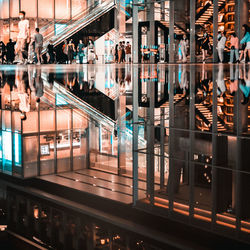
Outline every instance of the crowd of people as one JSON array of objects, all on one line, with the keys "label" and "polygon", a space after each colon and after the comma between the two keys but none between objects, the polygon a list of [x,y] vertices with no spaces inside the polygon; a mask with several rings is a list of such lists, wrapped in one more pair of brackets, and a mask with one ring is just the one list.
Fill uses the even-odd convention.
[{"label": "crowd of people", "polygon": [[[1,41],[0,44],[0,63],[15,64],[35,64],[39,65],[43,63],[62,63],[71,64],[77,62],[81,64],[84,63],[94,64],[98,59],[95,47],[93,40],[90,39],[86,45],[85,45],[81,39],[78,44],[71,39],[69,41],[65,40],[62,46],[59,45],[55,47],[52,40],[47,44],[44,44],[44,40],[39,28],[36,28],[33,35],[31,37],[29,21],[25,16],[25,12],[20,10],[19,15],[20,20],[18,24],[18,31],[12,31],[18,33],[16,42],[13,42],[11,38],[6,45]],[[229,63],[244,63],[250,60],[250,27],[245,23],[242,28],[244,35],[240,41],[235,32],[231,33],[230,37],[226,37],[226,33],[220,31],[218,32],[217,43],[218,58],[220,63],[225,63],[225,50],[230,51],[230,58]],[[132,50],[129,42],[121,41],[112,48],[113,63],[132,63]],[[196,42],[202,55],[202,62],[205,63],[211,54],[213,49],[210,40],[210,36],[206,30],[201,38],[197,37]],[[186,34],[184,34],[179,36],[178,56],[180,61],[187,64],[189,51],[189,41]],[[150,62],[150,58],[151,54],[157,56],[159,52],[157,48],[155,53],[151,53],[150,49],[146,47],[143,49],[142,56],[142,62],[145,63]]]},{"label": "crowd of people", "polygon": [[113,50],[113,55],[115,64],[116,63],[123,63],[128,62],[126,63],[131,63],[132,59],[131,48],[131,46],[129,42],[128,41],[126,45],[125,42],[126,41],[120,41],[118,45],[117,43]]},{"label": "crowd of people", "polygon": [[[233,32],[227,39],[225,30],[224,32],[218,32],[218,35],[217,40],[218,38],[217,48],[219,60],[219,63],[224,63],[225,61],[224,54],[226,49],[230,50],[230,55],[229,64],[231,64],[235,62],[238,63],[246,63],[248,57],[249,62],[250,60],[250,27],[246,24],[242,25],[242,30],[244,34],[242,39],[240,40],[237,36],[235,32]],[[207,32],[204,32],[203,36],[201,40],[202,58],[203,63],[205,63],[208,57],[209,51],[211,52],[212,48],[211,44],[210,43],[209,36]],[[229,46],[227,46],[227,40],[229,41]]]},{"label": "crowd of people", "polygon": [[[31,37],[29,21],[25,16],[25,12],[20,10],[19,17],[18,30],[12,31],[18,33],[16,42],[13,42],[11,38],[6,45],[1,40],[0,45],[0,63],[3,64],[35,64],[39,65],[43,63],[64,63],[71,64],[77,61],[80,64],[84,63],[84,58],[87,58],[87,63],[91,64],[95,63],[98,58],[93,40],[90,39],[86,46],[83,42],[83,40],[79,40],[77,47],[75,42],[71,39],[69,41],[65,40],[62,46],[56,46],[55,48],[51,39],[48,44],[44,44],[44,40],[39,28],[36,28],[33,35]],[[125,45],[125,41],[121,41],[120,43],[115,46],[112,52],[114,58],[114,62],[118,63],[131,62],[131,46],[129,42]]]}]

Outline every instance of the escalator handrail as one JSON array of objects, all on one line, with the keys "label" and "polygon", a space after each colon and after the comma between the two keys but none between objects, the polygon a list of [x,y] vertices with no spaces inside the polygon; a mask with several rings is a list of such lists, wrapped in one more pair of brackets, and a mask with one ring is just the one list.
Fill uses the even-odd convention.
[{"label": "escalator handrail", "polygon": [[[94,20],[104,13],[115,7],[115,1],[113,0],[109,1],[105,1],[105,5],[100,5],[91,11],[88,16],[84,16],[83,18],[79,20],[75,20],[75,22],[66,27],[60,31],[60,34],[56,35],[54,35],[54,31],[50,32],[49,34],[44,37],[44,49],[45,50],[47,46],[49,41],[52,40],[54,46],[58,45],[61,42],[66,39],[70,31],[70,35],[74,34],[80,28],[87,25]],[[73,28],[75,32],[72,32]],[[98,13],[98,10],[102,10],[100,11]],[[43,51],[43,52],[44,53],[45,51]]]}]

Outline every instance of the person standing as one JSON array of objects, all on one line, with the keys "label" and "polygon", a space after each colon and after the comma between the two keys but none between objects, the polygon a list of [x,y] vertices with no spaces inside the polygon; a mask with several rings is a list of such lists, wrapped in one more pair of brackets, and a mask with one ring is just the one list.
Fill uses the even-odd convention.
[{"label": "person standing", "polygon": [[201,43],[202,51],[202,57],[203,63],[205,63],[207,54],[209,49],[209,36],[207,32],[205,32],[203,36],[202,45]]},{"label": "person standing", "polygon": [[1,64],[4,64],[5,52],[6,48],[5,50],[6,47],[3,41],[1,41],[0,44],[0,58],[1,62],[0,60]]},{"label": "person standing", "polygon": [[6,55],[7,63],[11,63],[12,64],[14,60],[15,56],[15,42],[12,42],[12,39],[9,39],[9,41],[6,46],[7,53]]},{"label": "person standing", "polygon": [[181,54],[182,62],[185,63],[187,62],[187,55],[186,57],[187,53],[187,48],[186,35],[184,34],[181,39],[180,42],[179,47],[180,45]]},{"label": "person standing", "polygon": [[24,63],[24,59],[23,54],[27,53],[26,49],[27,45],[30,41],[30,29],[29,20],[27,20],[25,16],[27,14],[23,11],[20,11],[19,14],[20,22],[19,20],[18,26],[19,32],[17,37],[17,41],[16,52],[18,56],[17,64],[22,64]]},{"label": "person standing", "polygon": [[218,42],[218,54],[220,63],[223,63],[224,59],[224,51],[226,43],[226,41],[225,32],[223,32],[222,31],[221,36]]},{"label": "person standing", "polygon": [[68,61],[68,47],[67,40],[65,40],[63,45],[62,48],[62,56],[61,61],[62,59],[63,63],[66,63],[67,65]]},{"label": "person standing", "polygon": [[131,63],[131,46],[129,42],[128,41],[125,49],[126,57],[126,61],[127,63]]},{"label": "person standing", "polygon": [[35,43],[35,51],[37,58],[37,65],[40,65],[42,60],[41,55],[42,50],[43,46],[43,37],[39,32],[39,28],[36,28],[35,31],[34,39]]},{"label": "person standing", "polygon": [[96,58],[95,48],[94,46],[94,42],[91,40],[89,40],[87,51],[88,51],[88,62],[89,64],[93,64]]},{"label": "person standing", "polygon": [[48,60],[49,64],[51,64],[55,62],[55,57],[54,46],[52,40],[50,40],[48,45],[47,48],[48,58],[49,56]]},{"label": "person standing", "polygon": [[125,41],[123,41],[122,44],[122,62],[126,62],[126,56],[125,47],[126,49]]},{"label": "person standing", "polygon": [[113,52],[114,60],[115,63],[118,63],[118,44],[116,44]]},{"label": "person standing", "polygon": [[245,63],[247,55],[248,52],[249,61],[250,59],[250,29],[248,25],[246,24],[245,23],[242,27],[242,28],[244,32],[244,36],[242,40],[241,39],[240,44],[241,44],[246,48],[244,48],[242,53],[241,54],[240,59],[241,63]]},{"label": "person standing", "polygon": [[68,54],[68,63],[71,64],[72,64],[73,60],[74,60],[75,46],[72,39],[70,39],[67,50]]},{"label": "person standing", "polygon": [[235,54],[237,64],[239,61],[239,41],[238,36],[237,38],[235,31],[233,34],[232,32],[230,43],[231,44],[230,47],[230,60],[229,64],[232,64],[234,61],[234,56]]},{"label": "person standing", "polygon": [[118,51],[118,63],[121,63],[122,62],[122,58],[123,50],[122,42],[119,42]]},{"label": "person standing", "polygon": [[79,63],[82,64],[83,64],[84,52],[84,45],[82,40],[79,40],[79,43],[77,47],[78,55],[79,59]]}]

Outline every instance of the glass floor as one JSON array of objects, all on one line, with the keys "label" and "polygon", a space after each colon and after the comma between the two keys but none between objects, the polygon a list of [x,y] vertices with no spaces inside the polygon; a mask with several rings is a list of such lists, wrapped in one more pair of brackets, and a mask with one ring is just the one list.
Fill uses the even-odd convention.
[{"label": "glass floor", "polygon": [[49,181],[62,182],[70,186],[74,182],[75,188],[84,189],[91,188],[87,191],[106,196],[146,209],[153,209],[163,215],[212,230],[225,233],[249,242],[250,224],[250,101],[250,65],[184,64],[169,65],[161,64],[127,65],[63,65],[23,66],[0,66],[1,94],[0,170],[4,173],[24,178],[36,177]]}]

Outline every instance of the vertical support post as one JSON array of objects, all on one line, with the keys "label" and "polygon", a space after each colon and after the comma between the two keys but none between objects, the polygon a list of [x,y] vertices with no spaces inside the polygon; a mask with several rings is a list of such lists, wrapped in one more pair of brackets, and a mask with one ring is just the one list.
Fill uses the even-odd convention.
[{"label": "vertical support post", "polygon": [[217,62],[218,60],[218,53],[217,48],[218,38],[217,40],[218,34],[218,13],[219,15],[218,9],[219,11],[218,6],[218,0],[213,0],[213,62]]},{"label": "vertical support post", "polygon": [[70,125],[70,138],[69,136],[70,144],[70,170],[73,171],[73,108],[71,105],[70,107],[71,122]]},{"label": "vertical support post", "polygon": [[55,108],[55,125],[54,123],[55,127],[55,133],[54,137],[55,135],[54,142],[54,173],[56,174],[58,173],[57,158],[57,113],[56,98],[55,100],[54,106]]},{"label": "vertical support post", "polygon": [[175,48],[174,37],[174,32],[175,12],[175,7],[174,0],[170,0],[169,13],[169,36],[170,40],[169,51],[169,63],[174,63]]},{"label": "vertical support post", "polygon": [[217,173],[216,164],[217,158],[216,160],[217,142],[217,119],[218,121],[217,114],[217,88],[218,90],[217,81],[217,69],[215,65],[213,65],[213,106],[212,110],[213,114],[212,131],[212,221],[211,225],[212,229],[214,229],[216,225],[217,201]]},{"label": "vertical support post", "polygon": [[241,176],[242,176],[241,170],[242,166],[242,140],[245,140],[241,138],[240,138],[242,134],[242,113],[240,109],[241,105],[241,95],[240,91],[237,91],[237,94],[234,99],[234,109],[236,109],[234,112],[236,119],[235,117],[236,124],[233,125],[236,127],[237,139],[236,165],[235,182],[235,202],[236,222],[236,232],[237,236],[238,236],[241,230],[241,226],[242,208],[242,180]]},{"label": "vertical support post", "polygon": [[[155,135],[154,118],[155,98],[155,82],[150,81],[146,84],[148,84],[147,91],[148,89],[149,100],[148,117],[149,117],[147,121],[147,158],[146,156],[147,162],[147,195],[149,196],[150,200],[150,204],[153,205],[154,203],[154,178],[155,180],[154,171],[155,167],[154,166],[154,147]],[[151,74],[152,74],[154,70],[154,65],[150,67]]]},{"label": "vertical support post", "polygon": [[196,12],[196,0],[190,0],[190,63],[195,63],[196,49],[195,31],[195,26],[196,18],[195,20]]},{"label": "vertical support post", "polygon": [[249,6],[248,0],[238,0],[236,1],[235,2],[235,31],[238,37],[241,38],[242,38],[242,32],[241,28],[243,24],[248,24],[248,18],[249,12],[248,14]]},{"label": "vertical support post", "polygon": [[134,64],[138,64],[139,60],[139,44],[138,33],[139,35],[138,28],[138,0],[134,0],[133,3],[133,15],[132,20],[133,38],[132,48],[133,54],[133,62]]},{"label": "vertical support post", "polygon": [[139,70],[137,66],[132,66],[133,88],[133,205],[135,206],[138,199],[138,125],[138,110],[139,106],[138,101],[138,86],[139,76],[138,72]]},{"label": "vertical support post", "polygon": [[194,154],[193,150],[195,146],[194,147],[195,139],[195,112],[195,67],[194,65],[190,65],[190,114],[190,118],[189,122],[190,126],[190,147],[189,166],[189,193],[189,216],[190,220],[192,220],[194,215],[194,185],[195,167],[193,162],[194,158],[193,159]]},{"label": "vertical support post", "polygon": [[38,12],[39,14],[38,1],[39,0],[36,0],[36,27],[34,28],[39,27]]},{"label": "vertical support post", "polygon": [[41,174],[41,160],[40,162],[41,158],[40,141],[40,103],[39,101],[38,108],[38,154],[37,158],[38,156],[37,163],[38,164],[37,167],[38,167],[37,170],[37,175],[40,176]]},{"label": "vertical support post", "polygon": [[[155,38],[155,24],[154,17],[155,9],[154,2],[149,0],[148,6],[150,6],[149,9],[149,14],[148,18],[149,24],[149,44],[148,42],[149,48],[153,49],[156,43]],[[155,57],[152,52],[150,58],[150,63],[155,63]]]},{"label": "vertical support post", "polygon": [[55,26],[56,22],[56,7],[55,0],[53,2],[53,19],[54,25],[53,29],[54,31],[54,35],[56,35],[56,30]]},{"label": "vertical support post", "polygon": [[175,172],[174,165],[173,155],[174,141],[174,118],[175,114],[174,109],[174,66],[170,65],[169,64],[168,71],[168,84],[170,85],[169,90],[170,88],[169,97],[169,175],[168,180],[167,191],[169,202],[169,210],[171,214],[173,211],[174,188],[174,170]]},{"label": "vertical support post", "polygon": [[[163,189],[164,187],[165,175],[164,177],[165,171],[165,136],[165,108],[161,108],[160,113],[160,188]],[[162,70],[166,70],[164,69],[162,68]]]}]

